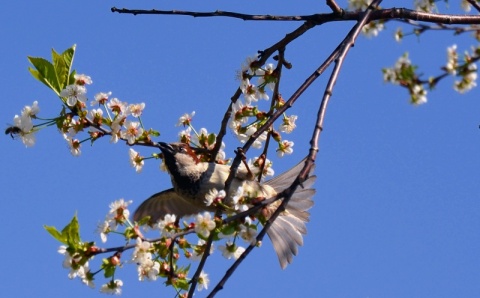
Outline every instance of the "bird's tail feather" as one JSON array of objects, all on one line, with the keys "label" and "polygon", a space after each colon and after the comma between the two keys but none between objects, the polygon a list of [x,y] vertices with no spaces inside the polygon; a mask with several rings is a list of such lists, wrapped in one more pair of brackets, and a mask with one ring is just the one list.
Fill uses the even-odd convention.
[{"label": "bird's tail feather", "polygon": [[[282,269],[286,268],[287,265],[293,261],[293,256],[298,254],[298,246],[303,246],[303,235],[307,234],[306,224],[309,220],[310,213],[308,211],[313,205],[312,197],[315,193],[315,189],[311,188],[317,177],[312,175],[301,185],[297,187],[297,189],[286,206],[286,210],[277,217],[270,227],[267,234],[271,240],[278,257]],[[304,159],[299,164],[281,175],[264,183],[269,185],[279,192],[290,186],[303,167]],[[313,166],[310,173],[310,175],[313,170]]]}]

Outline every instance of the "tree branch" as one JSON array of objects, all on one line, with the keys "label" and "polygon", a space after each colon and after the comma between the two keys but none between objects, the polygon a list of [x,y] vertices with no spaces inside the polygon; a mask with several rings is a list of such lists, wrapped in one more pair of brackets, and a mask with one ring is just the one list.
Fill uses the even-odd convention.
[{"label": "tree branch", "polygon": [[[239,19],[246,21],[310,21],[318,24],[336,21],[360,21],[364,12],[351,12],[343,11],[340,14],[337,9],[332,13],[317,14],[293,16],[285,15],[255,15],[224,11],[219,10],[211,12],[201,12],[174,10],[167,11],[154,9],[147,10],[139,9],[132,9],[111,7],[111,11],[115,13],[139,15],[180,15],[196,17],[227,17]],[[369,21],[375,20],[406,19],[433,23],[456,24],[480,24],[480,16],[476,15],[464,15],[442,14],[430,13],[417,11],[404,8],[391,8],[387,9],[382,9],[372,12]],[[335,2],[328,2],[331,4]]]}]

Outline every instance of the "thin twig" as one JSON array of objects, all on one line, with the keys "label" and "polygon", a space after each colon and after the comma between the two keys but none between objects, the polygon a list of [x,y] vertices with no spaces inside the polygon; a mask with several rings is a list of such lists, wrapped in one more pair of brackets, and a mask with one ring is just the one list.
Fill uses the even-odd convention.
[{"label": "thin twig", "polygon": [[[341,68],[345,58],[350,48],[353,47],[355,41],[364,25],[369,21],[374,9],[379,5],[382,0],[374,0],[365,12],[363,17],[352,29],[342,43],[334,68],[327,84],[317,116],[317,122],[310,142],[311,146],[308,162],[310,160],[314,161],[317,153],[319,149],[318,145],[320,135],[323,130],[323,124],[325,117],[326,109],[331,96]],[[300,172],[299,176],[306,176],[308,172],[307,166]]]},{"label": "thin twig", "polygon": [[152,9],[148,10],[140,9],[132,9],[111,7],[111,11],[115,13],[116,12],[122,14],[145,15],[178,15],[191,16],[196,18],[205,17],[226,17],[240,19],[246,21],[301,21],[307,19],[312,16],[292,16],[270,15],[255,15],[233,12],[217,10],[212,12],[199,12],[193,11],[171,10],[167,11],[163,10]]},{"label": "thin twig", "polygon": [[[279,94],[280,83],[282,70],[284,62],[284,53],[285,49],[281,48],[278,52],[278,62],[274,72],[276,74],[277,80],[273,91],[269,114],[273,111]],[[258,177],[258,182],[260,183],[262,179],[264,170],[266,166],[266,160],[268,156],[268,151],[272,135],[273,126],[270,126],[270,130],[268,131],[267,136],[263,150],[261,156],[265,157],[263,161],[260,165],[259,171],[260,175]]]},{"label": "thin twig", "polygon": [[342,15],[344,12],[342,8],[335,2],[337,1],[331,0],[326,0],[326,4],[331,8],[334,13]]},{"label": "thin twig", "polygon": [[[196,271],[192,277],[190,283],[190,287],[188,293],[188,298],[192,298],[195,291],[198,280],[201,273],[208,257],[210,256],[210,249],[213,242],[213,240],[215,233],[212,232],[209,236],[209,237],[206,243],[204,252],[201,259]],[[217,209],[217,210],[215,214],[215,218],[220,217],[222,213],[220,209]]]},{"label": "thin twig", "polygon": [[426,31],[432,30],[433,31],[454,31],[455,34],[460,34],[468,32],[477,31],[479,30],[479,26],[471,25],[473,26],[451,26],[443,24],[426,24],[411,20],[399,20],[399,21],[407,24],[412,26],[415,33],[422,33]]},{"label": "thin twig", "polygon": [[[197,17],[227,17],[241,19],[245,21],[306,21],[319,24],[338,21],[359,21],[363,15],[363,12],[359,12],[343,11],[343,13],[338,13],[338,11],[331,13],[304,15],[297,16],[281,15],[253,15],[234,12],[221,11],[219,10],[211,12],[201,12],[174,10],[169,11],[152,9],[148,10],[140,9],[129,9],[112,7],[110,11],[123,14],[144,15],[181,15]],[[480,24],[480,16],[476,15],[464,15],[442,14],[424,12],[412,10],[404,8],[391,8],[387,9],[380,9],[371,13],[369,21],[376,20],[405,19],[434,23],[457,24]]]},{"label": "thin twig", "polygon": [[221,122],[220,129],[218,133],[216,138],[216,142],[214,147],[212,150],[211,155],[212,161],[214,161],[216,156],[218,153],[221,147],[222,143],[222,141],[227,132],[227,130],[228,122],[231,116],[233,103],[234,104],[236,102],[242,93],[241,89],[237,88],[234,95],[231,98],[231,102],[228,107]]}]

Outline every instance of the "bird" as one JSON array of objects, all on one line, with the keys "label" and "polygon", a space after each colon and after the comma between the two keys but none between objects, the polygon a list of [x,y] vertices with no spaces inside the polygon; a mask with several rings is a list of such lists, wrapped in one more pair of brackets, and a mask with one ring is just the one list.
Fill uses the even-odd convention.
[{"label": "bird", "polygon": [[[163,155],[165,165],[170,176],[173,187],[153,195],[140,204],[134,213],[133,220],[138,221],[146,216],[150,216],[150,222],[154,223],[163,219],[168,214],[175,215],[177,219],[182,217],[194,215],[206,211],[214,212],[218,208],[214,206],[207,206],[205,199],[206,194],[212,189],[223,190],[225,186],[225,182],[230,173],[230,165],[199,161],[191,147],[185,143],[171,143],[159,142],[159,147]],[[296,189],[286,207],[273,222],[267,232],[278,257],[281,268],[285,269],[293,260],[293,256],[297,255],[299,246],[303,246],[303,235],[307,234],[306,224],[309,220],[310,214],[308,210],[314,205],[312,198],[316,191],[312,187],[317,177],[313,173],[313,166],[306,180]],[[230,185],[232,190],[242,187],[244,193],[250,193],[267,199],[273,197],[290,186],[303,168],[305,160],[278,176],[264,182],[259,182],[252,178],[251,172],[244,166],[238,169]],[[267,220],[279,205],[281,201],[276,201],[263,210]],[[227,205],[232,204],[233,194],[229,196],[227,191],[227,197],[223,200]]]}]

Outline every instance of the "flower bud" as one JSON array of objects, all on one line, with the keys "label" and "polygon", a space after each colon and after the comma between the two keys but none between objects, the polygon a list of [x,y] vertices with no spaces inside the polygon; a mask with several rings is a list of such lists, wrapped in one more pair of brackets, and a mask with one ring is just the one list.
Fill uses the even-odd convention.
[{"label": "flower bud", "polygon": [[112,256],[109,260],[112,265],[117,266],[121,263],[120,258],[120,253],[116,253],[116,254]]},{"label": "flower bud", "polygon": [[278,131],[272,130],[271,133],[271,135],[275,141],[279,142],[281,141],[281,137],[280,133],[276,132]]}]

